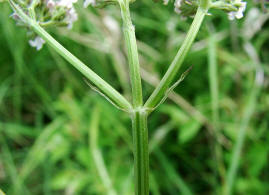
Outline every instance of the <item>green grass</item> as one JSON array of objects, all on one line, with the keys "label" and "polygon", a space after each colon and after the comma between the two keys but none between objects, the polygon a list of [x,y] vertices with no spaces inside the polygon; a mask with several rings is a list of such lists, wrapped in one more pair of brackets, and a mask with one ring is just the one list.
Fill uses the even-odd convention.
[{"label": "green grass", "polygon": [[[214,18],[207,17],[190,52],[187,57],[178,76],[191,66],[194,66],[182,83],[171,93],[165,103],[149,117],[150,169],[150,190],[153,195],[166,194],[223,194],[230,191],[236,194],[269,194],[269,175],[268,168],[269,137],[267,132],[269,125],[269,95],[268,91],[269,59],[269,27],[264,18],[268,18],[268,14],[260,15],[254,22],[264,22],[263,27],[255,29],[249,17],[250,10],[259,6],[249,2],[245,18],[230,23],[224,13],[212,11]],[[129,117],[108,103],[85,83],[84,78],[56,53],[46,46],[39,52],[29,46],[25,30],[17,26],[9,16],[12,12],[7,4],[0,4],[0,169],[0,189],[7,194],[42,194],[49,195],[70,193],[75,194],[119,194],[134,195],[133,172],[132,141]],[[122,34],[112,34],[104,24],[102,18],[108,14],[121,24],[118,9],[110,6],[102,10],[78,8],[80,21],[76,22],[72,31],[59,28],[48,30],[62,44],[90,67],[129,99],[131,98],[128,76],[127,56]],[[148,97],[166,70],[182,42],[192,19],[183,20],[173,12],[172,6],[167,7],[147,0],[142,0],[131,5],[132,15],[138,41],[139,56],[141,61],[144,97]],[[265,82],[260,88],[255,85],[256,70],[260,68],[265,71]]]}]

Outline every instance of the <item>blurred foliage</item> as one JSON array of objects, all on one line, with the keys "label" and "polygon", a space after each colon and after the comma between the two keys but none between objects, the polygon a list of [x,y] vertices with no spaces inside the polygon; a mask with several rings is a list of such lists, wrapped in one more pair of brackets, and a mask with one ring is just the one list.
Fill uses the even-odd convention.
[{"label": "blurred foliage", "polygon": [[[227,170],[233,158],[232,153],[237,142],[240,138],[239,129],[246,133],[240,161],[238,174],[235,180],[234,194],[269,194],[269,165],[268,160],[269,144],[269,92],[269,22],[265,7],[259,3],[249,2],[245,18],[238,21],[229,21],[224,13],[215,11],[206,18],[195,42],[182,68],[181,73],[192,65],[192,69],[183,82],[169,95],[169,99],[149,117],[150,161],[151,174],[150,187],[153,195],[168,194],[220,194],[227,182]],[[83,77],[47,46],[38,52],[29,46],[25,30],[15,25],[14,21],[9,17],[12,12],[7,4],[0,4],[0,151],[0,189],[7,194],[25,195],[30,194],[117,194],[124,195],[133,194],[133,169],[131,124],[127,115],[114,108],[102,97],[91,90],[84,81]],[[111,5],[101,10],[92,8],[84,9],[78,4],[79,21],[75,23],[72,32],[57,27],[48,30],[66,47],[127,97],[130,97],[130,91],[125,50],[121,33],[119,9]],[[173,12],[172,4],[167,6],[147,0],[134,2],[131,8],[137,36],[141,62],[144,92],[145,98],[149,96],[158,80],[163,75],[182,42],[192,19],[183,20]],[[264,71],[263,85],[259,87],[255,86],[256,69]],[[217,75],[209,71],[209,64],[217,68]],[[209,87],[214,81],[214,75],[218,82],[214,88]]]}]

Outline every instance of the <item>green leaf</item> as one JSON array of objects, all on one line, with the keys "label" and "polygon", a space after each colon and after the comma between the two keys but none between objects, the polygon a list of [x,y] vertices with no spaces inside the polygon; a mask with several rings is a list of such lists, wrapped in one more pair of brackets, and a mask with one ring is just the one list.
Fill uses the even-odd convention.
[{"label": "green leaf", "polygon": [[191,120],[189,121],[185,124],[180,127],[179,140],[179,142],[184,144],[185,143],[189,142],[191,140],[196,136],[200,129],[201,125],[198,121],[194,120]]}]

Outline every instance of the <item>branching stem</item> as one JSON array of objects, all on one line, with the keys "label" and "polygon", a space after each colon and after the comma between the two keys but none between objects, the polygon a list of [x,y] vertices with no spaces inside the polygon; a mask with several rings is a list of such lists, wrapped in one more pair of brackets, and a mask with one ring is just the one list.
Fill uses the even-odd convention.
[{"label": "branching stem", "polygon": [[[149,195],[149,163],[148,140],[147,118],[150,110],[153,110],[165,96],[167,91],[177,75],[178,71],[182,64],[199,30],[203,20],[211,3],[211,0],[200,0],[200,4],[190,29],[181,47],[160,83],[156,88],[145,104],[143,106],[143,100],[141,79],[140,72],[139,57],[138,53],[135,33],[135,29],[132,23],[129,8],[129,0],[117,0],[120,6],[123,24],[123,28],[126,46],[127,47],[132,91],[132,105],[117,91],[66,49],[49,34],[45,31],[35,19],[35,15],[34,11],[35,3],[33,3],[29,9],[30,11],[30,17],[24,13],[20,7],[13,2],[13,0],[8,0],[13,9],[18,13],[19,17],[41,37],[58,53],[83,74],[86,78],[90,80],[94,86],[108,98],[114,104],[124,110],[127,110],[130,114],[132,119],[133,139],[134,165],[135,163],[135,187],[136,195]],[[36,0],[32,2],[37,2]]]}]

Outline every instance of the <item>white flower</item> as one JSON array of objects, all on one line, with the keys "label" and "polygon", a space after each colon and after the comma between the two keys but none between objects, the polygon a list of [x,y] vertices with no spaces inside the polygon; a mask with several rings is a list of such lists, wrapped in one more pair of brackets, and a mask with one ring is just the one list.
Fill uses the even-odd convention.
[{"label": "white flower", "polygon": [[78,18],[78,16],[74,8],[71,8],[71,9],[67,11],[67,14],[65,19],[68,24],[67,28],[70,29],[73,27],[73,22],[75,22]]},{"label": "white flower", "polygon": [[240,2],[242,1],[238,2],[239,6],[238,10],[236,11],[232,11],[228,13],[228,17],[230,20],[234,20],[235,18],[240,19],[243,17],[243,12],[245,11],[246,7],[246,2]]},{"label": "white flower", "polygon": [[86,8],[90,5],[94,6],[95,4],[96,6],[96,0],[85,0],[83,5],[84,7],[85,8]]},{"label": "white flower", "polygon": [[29,43],[32,47],[36,47],[37,50],[40,50],[43,46],[43,45],[45,42],[41,37],[37,36],[38,37],[34,37],[36,38],[32,40],[29,40]]},{"label": "white flower", "polygon": [[57,4],[57,5],[69,8],[72,8],[73,7],[73,3],[76,3],[78,1],[76,0],[60,0]]}]

